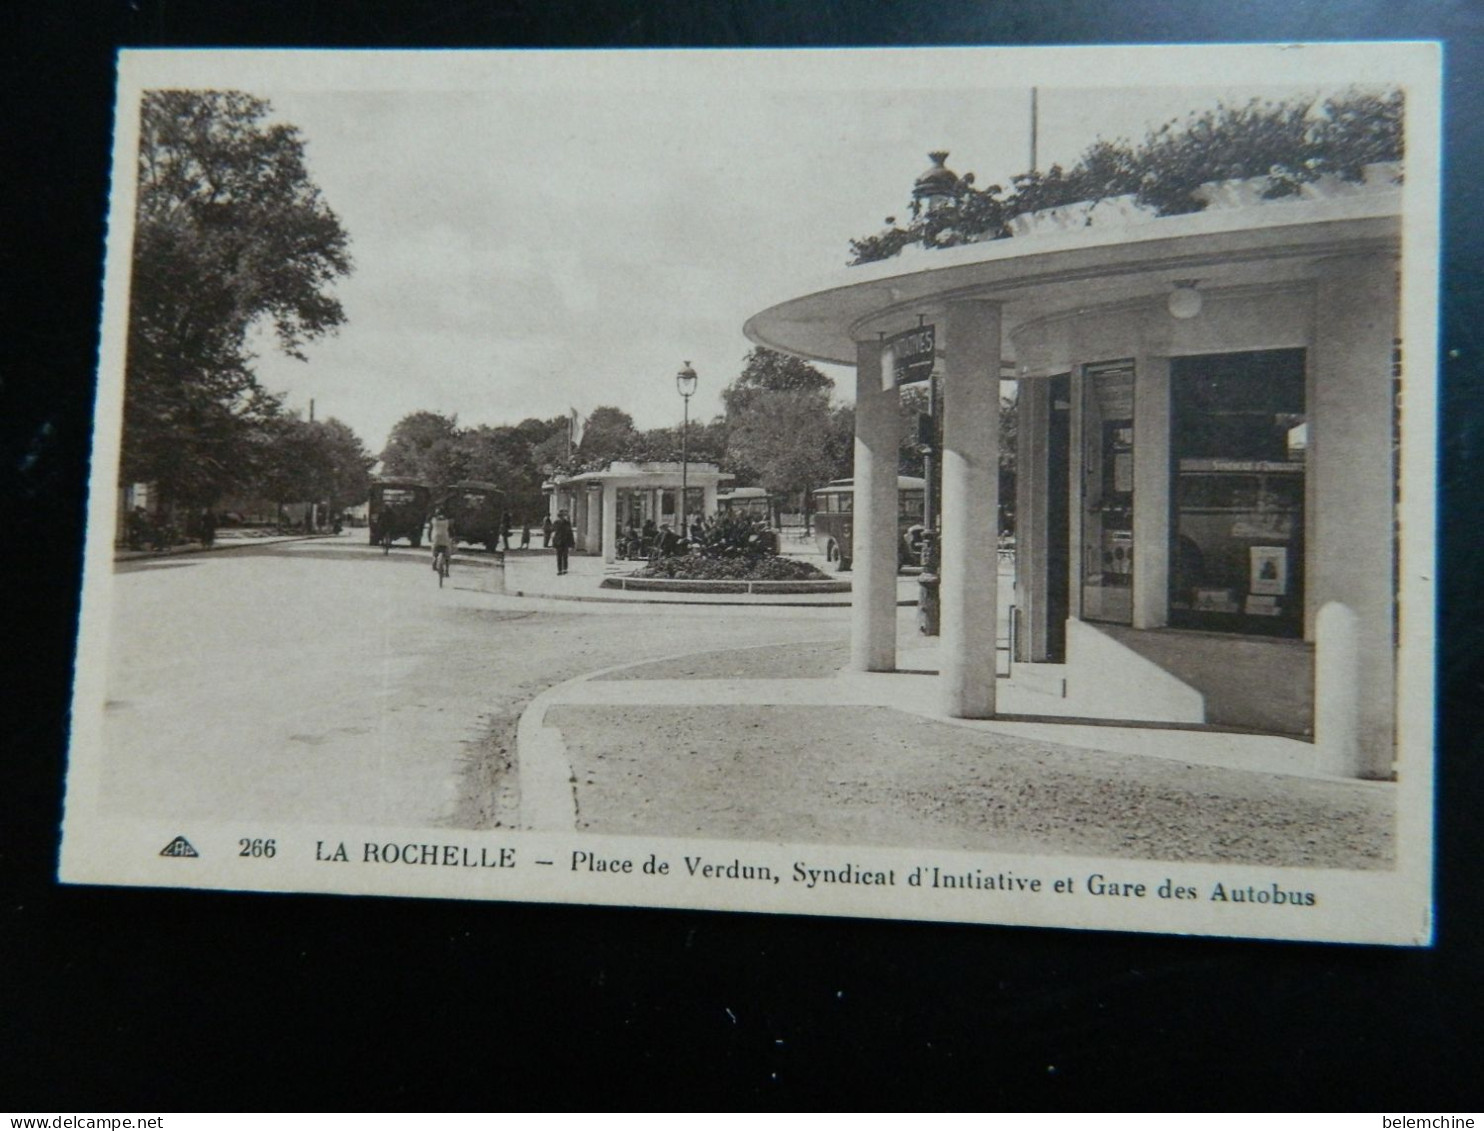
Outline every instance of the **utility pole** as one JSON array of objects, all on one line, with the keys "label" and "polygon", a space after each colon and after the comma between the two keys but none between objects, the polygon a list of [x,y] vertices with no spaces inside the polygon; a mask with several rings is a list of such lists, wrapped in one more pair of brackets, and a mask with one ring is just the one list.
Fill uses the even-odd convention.
[{"label": "utility pole", "polygon": [[1031,91],[1030,114],[1030,172],[1034,173],[1037,169],[1038,115],[1038,88],[1032,86]]}]

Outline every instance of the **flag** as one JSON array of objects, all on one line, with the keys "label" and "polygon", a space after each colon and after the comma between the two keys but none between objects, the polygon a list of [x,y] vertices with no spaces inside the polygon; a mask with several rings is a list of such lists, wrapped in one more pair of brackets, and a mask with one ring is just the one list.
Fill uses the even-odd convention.
[{"label": "flag", "polygon": [[571,408],[569,423],[569,443],[574,448],[580,445],[583,435],[585,420],[575,408]]}]

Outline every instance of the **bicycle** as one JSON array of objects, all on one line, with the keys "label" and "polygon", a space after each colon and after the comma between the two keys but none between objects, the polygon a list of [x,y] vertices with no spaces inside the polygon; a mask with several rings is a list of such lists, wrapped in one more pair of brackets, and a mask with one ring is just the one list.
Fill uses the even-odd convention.
[{"label": "bicycle", "polygon": [[439,587],[442,588],[445,580],[449,576],[450,562],[450,552],[445,548],[440,546],[434,550],[434,569],[438,576]]}]

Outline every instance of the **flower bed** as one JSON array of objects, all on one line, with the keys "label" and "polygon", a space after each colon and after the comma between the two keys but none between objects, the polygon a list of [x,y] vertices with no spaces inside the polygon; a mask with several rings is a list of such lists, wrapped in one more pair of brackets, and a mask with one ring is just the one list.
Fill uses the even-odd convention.
[{"label": "flower bed", "polygon": [[832,578],[808,563],[784,557],[765,557],[750,561],[743,558],[709,558],[694,554],[664,558],[628,576],[605,578],[603,587],[631,590],[703,593],[816,593],[849,592],[850,582]]},{"label": "flower bed", "polygon": [[710,558],[692,554],[664,558],[637,571],[632,576],[637,579],[656,579],[710,581],[766,581],[770,582],[825,581],[831,579],[814,565],[791,558],[772,556],[750,560],[743,558]]}]

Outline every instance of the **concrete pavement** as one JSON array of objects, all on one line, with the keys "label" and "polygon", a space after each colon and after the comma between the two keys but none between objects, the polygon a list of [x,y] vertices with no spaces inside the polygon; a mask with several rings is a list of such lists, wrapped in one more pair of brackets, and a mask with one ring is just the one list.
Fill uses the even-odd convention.
[{"label": "concrete pavement", "polygon": [[[1115,779],[1117,766],[1131,761],[1147,767],[1169,764],[1172,772],[1191,774],[1207,769],[1226,776],[1271,783],[1285,779],[1309,779],[1319,791],[1329,782],[1348,796],[1358,784],[1318,774],[1313,744],[1283,737],[1153,725],[1113,724],[1070,716],[1056,671],[1045,665],[1018,665],[999,681],[998,700],[1002,717],[991,720],[947,719],[938,713],[936,641],[916,636],[908,609],[901,612],[899,670],[888,674],[838,670],[821,678],[664,678],[647,678],[633,670],[653,664],[627,664],[595,671],[542,691],[523,711],[516,734],[522,825],[544,829],[572,829],[579,815],[579,786],[568,751],[569,743],[590,748],[630,726],[636,708],[679,720],[682,733],[700,736],[736,727],[737,708],[780,708],[750,712],[746,742],[756,750],[796,749],[807,758],[796,727],[812,713],[884,709],[902,720],[930,720],[962,734],[962,765],[973,766],[988,745],[1052,747],[1080,766],[1104,766]],[[678,759],[695,743],[676,733],[669,744]],[[1390,797],[1386,783],[1360,783],[1361,794],[1372,788]],[[738,652],[740,670],[749,666],[744,652]],[[768,670],[761,657],[754,670]]]},{"label": "concrete pavement", "polygon": [[[519,828],[635,836],[684,836],[780,843],[887,846],[1295,867],[1386,869],[1395,863],[1396,792],[1390,784],[1315,775],[1311,745],[1291,739],[1164,727],[1110,725],[1024,714],[981,721],[943,719],[930,708],[939,698],[922,649],[916,671],[873,674],[840,671],[849,649],[838,641],[785,648],[732,649],[601,669],[542,691],[523,711],[515,738]],[[1056,689],[1021,677],[1001,680],[1001,705],[1019,711],[1045,710]]]}]

